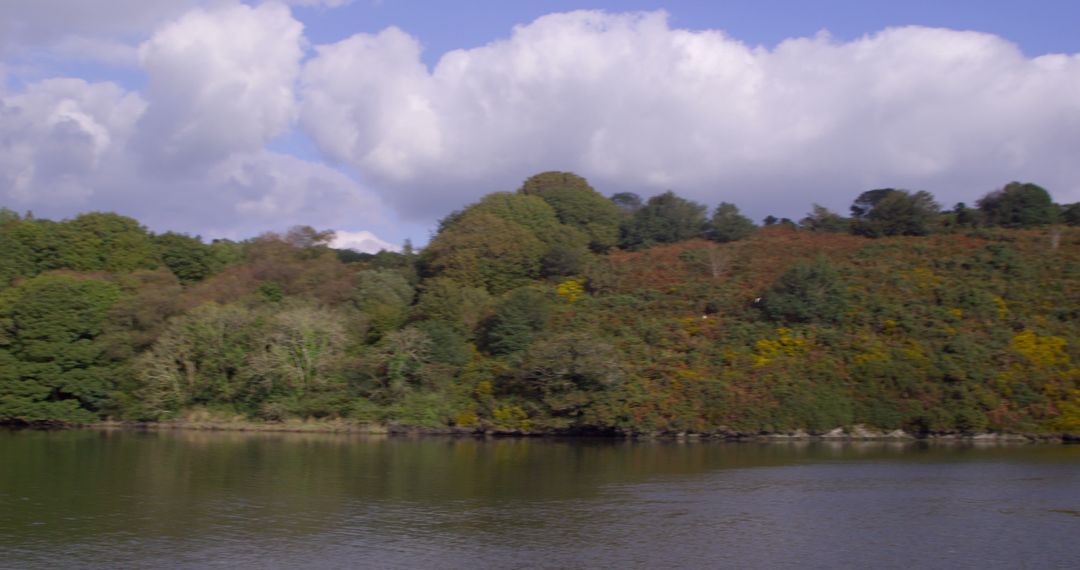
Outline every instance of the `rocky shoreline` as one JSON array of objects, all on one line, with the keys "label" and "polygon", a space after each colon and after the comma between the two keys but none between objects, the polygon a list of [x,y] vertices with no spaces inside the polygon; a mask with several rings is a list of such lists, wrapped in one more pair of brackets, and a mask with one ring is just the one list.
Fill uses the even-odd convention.
[{"label": "rocky shoreline", "polygon": [[317,421],[252,422],[248,421],[197,421],[175,420],[157,422],[107,421],[76,425],[53,422],[31,424],[8,425],[15,428],[171,431],[214,431],[292,433],[330,433],[389,436],[526,437],[598,437],[652,440],[701,441],[802,442],[889,442],[893,443],[916,442],[995,444],[1054,443],[1080,443],[1080,434],[1056,433],[938,433],[912,434],[900,429],[887,431],[860,425],[817,433],[800,429],[784,432],[742,432],[723,429],[707,432],[630,432],[611,430],[536,430],[530,431],[475,428],[433,428],[392,424],[363,424],[341,420]]}]

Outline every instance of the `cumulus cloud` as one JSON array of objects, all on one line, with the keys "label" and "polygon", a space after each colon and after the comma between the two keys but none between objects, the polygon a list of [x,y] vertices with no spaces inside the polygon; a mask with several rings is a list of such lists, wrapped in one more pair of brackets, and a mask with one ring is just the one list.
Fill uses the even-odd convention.
[{"label": "cumulus cloud", "polygon": [[734,201],[753,214],[799,215],[813,201],[842,207],[864,189],[887,186],[932,190],[942,202],[970,201],[1010,180],[1023,179],[1047,185],[1060,201],[1080,200],[1080,166],[1068,150],[1080,146],[1080,57],[1060,55],[1027,58],[1011,43],[989,34],[914,27],[890,29],[846,43],[824,35],[788,40],[772,49],[750,47],[720,32],[672,29],[663,13],[622,14],[575,12],[546,16],[514,30],[511,37],[479,48],[446,53],[431,71],[420,62],[418,41],[398,29],[359,35],[319,48],[302,75],[301,124],[326,154],[353,167],[405,212],[421,218],[437,216],[488,191],[515,188],[526,176],[545,169],[575,170],[606,192],[629,190],[650,193],[670,188],[704,202]]},{"label": "cumulus cloud", "polygon": [[112,83],[91,84],[79,79],[53,79],[31,85],[23,92],[0,96],[0,194],[8,204],[23,207],[59,202],[77,206],[90,204],[95,178],[123,155],[125,142],[146,105],[139,95],[128,93]]},{"label": "cumulus cloud", "polygon": [[[490,191],[514,189],[529,175],[548,169],[576,170],[603,192],[632,191],[648,194],[668,189],[710,204],[733,201],[751,216],[800,216],[814,201],[842,210],[859,191],[886,186],[931,190],[944,203],[971,201],[1013,179],[1041,183],[1061,202],[1080,201],[1080,164],[1071,154],[1080,144],[1080,55],[1024,56],[1013,44],[993,35],[916,27],[895,28],[843,43],[824,34],[785,41],[772,48],[750,47],[721,32],[672,29],[663,13],[612,14],[599,12],[555,13],[514,29],[510,37],[478,48],[448,52],[430,69],[422,62],[420,41],[396,27],[309,49],[302,25],[286,3],[226,0],[110,0],[94,4],[102,11],[79,21],[83,3],[64,4],[70,17],[46,19],[58,0],[20,0],[0,5],[0,48],[13,37],[23,46],[48,45],[55,57],[142,66],[147,82],[140,89],[70,78],[0,81],[0,204],[57,218],[96,208],[137,216],[156,229],[175,229],[216,237],[240,237],[297,224],[341,230],[340,239],[364,250],[390,245],[364,231],[398,240],[404,236],[396,214],[426,224]],[[287,155],[300,127],[333,166]],[[332,8],[341,0],[296,0],[288,4]],[[0,72],[18,73],[23,62],[4,57]]]},{"label": "cumulus cloud", "polygon": [[[0,204],[56,218],[94,209],[115,211],[134,216],[157,230],[171,229],[216,237],[241,238],[302,223],[324,229],[341,228],[392,233],[394,217],[376,195],[333,167],[266,149],[267,142],[291,128],[295,114],[294,87],[303,51],[302,27],[280,3],[249,5],[226,1],[195,9],[158,29],[137,51],[149,83],[143,92],[129,91],[114,83],[62,78],[34,82],[7,93],[0,82]],[[372,233],[368,243],[382,243]],[[71,48],[90,46],[75,42]]]},{"label": "cumulus cloud", "polygon": [[156,168],[200,168],[219,157],[235,152],[256,150],[289,127],[294,117],[293,85],[299,72],[302,53],[302,26],[282,4],[272,3],[258,6],[229,5],[213,10],[196,9],[161,29],[139,48],[140,59],[148,77],[147,96],[149,106],[140,128],[141,148]]},{"label": "cumulus cloud", "polygon": [[227,214],[220,217],[218,234],[245,235],[257,230],[278,226],[311,225],[320,228],[378,227],[390,217],[378,197],[342,173],[319,163],[299,159],[288,155],[266,151],[261,151],[248,155],[236,155],[218,166],[209,175],[214,187],[224,194],[223,205]]}]

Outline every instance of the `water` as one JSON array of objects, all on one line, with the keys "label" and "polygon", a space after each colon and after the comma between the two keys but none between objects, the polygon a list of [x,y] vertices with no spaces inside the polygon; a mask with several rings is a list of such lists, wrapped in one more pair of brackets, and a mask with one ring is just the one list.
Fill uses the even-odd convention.
[{"label": "water", "polygon": [[907,568],[1075,568],[1080,557],[1080,446],[967,447],[884,444],[744,444],[513,439],[383,438],[321,434],[66,432],[0,432],[0,568]]}]

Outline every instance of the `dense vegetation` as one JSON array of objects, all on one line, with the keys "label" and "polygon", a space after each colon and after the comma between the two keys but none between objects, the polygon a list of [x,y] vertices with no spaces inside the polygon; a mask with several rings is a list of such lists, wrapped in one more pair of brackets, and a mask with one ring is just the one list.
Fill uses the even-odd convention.
[{"label": "dense vegetation", "polygon": [[551,172],[531,177],[518,191],[495,193],[443,219],[427,248],[369,255],[330,249],[331,233],[300,227],[238,243],[148,231],[129,217],[95,212],[57,223],[0,209],[0,422],[166,420],[196,411],[268,421],[296,418],[341,418],[363,423],[506,430],[691,431],[821,431],[858,424],[917,432],[1035,431],[1080,433],[1080,247],[1080,206],[1054,204],[1044,188],[1016,183],[944,212],[929,193],[880,188],[856,196],[848,218],[816,205],[800,223],[768,216],[760,229],[727,202],[712,211],[669,192],[644,200],[628,192],[605,198],[576,174]]}]

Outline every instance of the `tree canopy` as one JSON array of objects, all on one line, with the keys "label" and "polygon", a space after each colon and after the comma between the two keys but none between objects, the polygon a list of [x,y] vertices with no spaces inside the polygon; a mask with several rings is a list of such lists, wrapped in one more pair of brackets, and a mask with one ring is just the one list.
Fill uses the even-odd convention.
[{"label": "tree canopy", "polygon": [[679,197],[672,190],[648,199],[646,204],[635,212],[623,225],[620,246],[628,248],[640,248],[662,243],[673,243],[702,235],[706,228],[705,206]]},{"label": "tree canopy", "polygon": [[742,215],[734,204],[722,202],[716,209],[709,223],[708,236],[712,239],[722,243],[740,240],[749,237],[755,233],[756,227],[750,219]]},{"label": "tree canopy", "polygon": [[1047,225],[1057,221],[1058,211],[1049,194],[1043,187],[1029,183],[1011,182],[1001,189],[988,193],[976,203],[988,225],[1015,228]]}]

